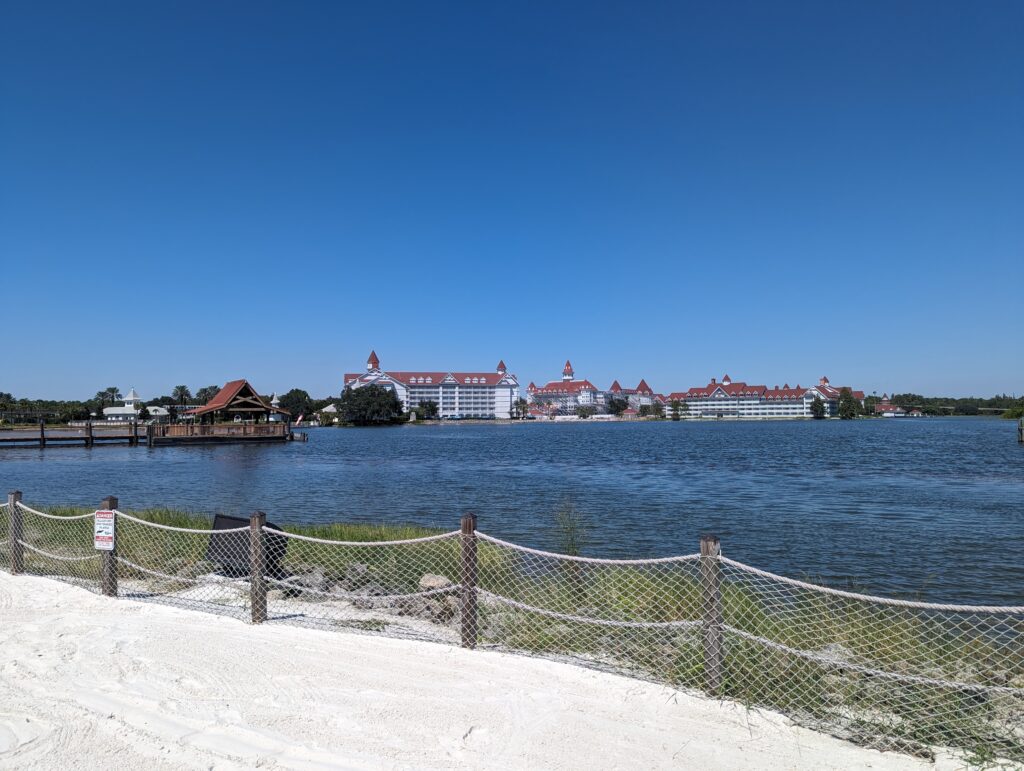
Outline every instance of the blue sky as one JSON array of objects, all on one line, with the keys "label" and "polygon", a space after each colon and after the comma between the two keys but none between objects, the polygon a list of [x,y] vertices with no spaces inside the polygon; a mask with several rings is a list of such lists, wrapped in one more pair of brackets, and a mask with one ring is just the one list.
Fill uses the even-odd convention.
[{"label": "blue sky", "polygon": [[360,370],[371,347],[394,369],[490,369],[502,357],[524,384],[558,377],[566,357],[595,384],[647,382],[665,393],[722,376],[771,385],[829,378],[865,389],[965,395],[1024,391],[1024,45],[1024,6],[1018,2],[954,3],[505,4],[127,3],[5,3],[0,28],[0,241],[3,330],[1,390],[38,397],[79,398],[111,384],[149,396],[245,376],[264,392],[301,387],[318,396],[340,391],[343,372]]}]

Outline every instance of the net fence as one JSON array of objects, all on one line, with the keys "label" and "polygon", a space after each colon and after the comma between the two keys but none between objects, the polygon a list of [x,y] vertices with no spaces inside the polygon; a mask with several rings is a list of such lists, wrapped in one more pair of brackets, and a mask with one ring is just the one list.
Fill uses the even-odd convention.
[{"label": "net fence", "polygon": [[797,722],[865,745],[928,757],[936,747],[954,751],[974,762],[999,761],[1024,762],[1024,606],[972,606],[914,602],[838,590],[770,573],[720,555],[716,539],[704,539],[701,553],[657,559],[613,560],[584,558],[523,547],[468,528],[429,537],[386,541],[340,541],[281,531],[258,519],[243,528],[199,529],[159,524],[129,513],[116,512],[116,551],[107,555],[92,548],[93,515],[59,515],[17,504],[0,506],[0,569],[50,577],[116,596],[166,603],[258,622],[305,625],[495,649],[569,661],[782,712]]}]

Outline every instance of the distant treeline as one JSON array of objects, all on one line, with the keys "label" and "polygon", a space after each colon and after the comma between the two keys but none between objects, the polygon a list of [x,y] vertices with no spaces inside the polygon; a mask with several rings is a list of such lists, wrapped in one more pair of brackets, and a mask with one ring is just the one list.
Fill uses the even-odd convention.
[{"label": "distant treeline", "polygon": [[[1020,417],[1024,412],[1024,397],[1016,397],[1005,394],[988,398],[968,397],[928,397],[912,393],[892,394],[890,402],[907,410],[920,409],[925,415],[954,415],[969,416],[1001,414],[1006,417]],[[881,396],[868,396],[865,400],[865,412],[871,415],[874,411],[874,405],[881,401]]]},{"label": "distant treeline", "polygon": [[[59,424],[88,419],[93,415],[102,420],[103,408],[123,404],[124,396],[115,386],[98,391],[92,399],[76,400],[55,400],[19,398],[10,393],[0,391],[0,423],[18,423],[43,421],[52,424]],[[220,390],[218,386],[207,386],[196,389],[194,393],[186,386],[180,385],[173,388],[171,394],[157,397],[144,402],[147,407],[158,406],[172,408],[188,405],[204,405]],[[309,416],[337,399],[314,399],[303,389],[292,389],[280,397],[280,405],[296,418],[300,415]],[[266,401],[270,401],[270,396],[265,396]]]}]

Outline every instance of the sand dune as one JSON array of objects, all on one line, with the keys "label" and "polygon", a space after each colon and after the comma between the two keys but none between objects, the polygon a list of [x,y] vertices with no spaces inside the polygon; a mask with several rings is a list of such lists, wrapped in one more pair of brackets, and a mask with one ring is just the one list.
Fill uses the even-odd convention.
[{"label": "sand dune", "polygon": [[104,598],[52,580],[0,574],[0,767],[25,769],[80,768],[126,769],[345,768],[485,768],[924,769],[936,766],[896,754],[871,751],[790,724],[787,719],[625,678],[538,659],[374,636],[269,625],[252,627],[231,619],[156,605]]}]

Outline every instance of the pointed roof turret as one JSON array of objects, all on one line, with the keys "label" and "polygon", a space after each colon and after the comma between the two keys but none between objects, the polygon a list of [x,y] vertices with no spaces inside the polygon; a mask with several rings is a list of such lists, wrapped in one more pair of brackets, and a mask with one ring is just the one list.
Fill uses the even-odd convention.
[{"label": "pointed roof turret", "polygon": [[822,376],[819,382],[819,384],[825,386],[829,385],[829,380],[826,376]]},{"label": "pointed roof turret", "polygon": [[622,389],[618,381],[614,380],[608,391],[614,393],[620,393]]},{"label": "pointed roof turret", "polygon": [[571,362],[567,360],[563,369],[563,380],[567,381],[572,379],[574,375],[574,371],[572,367]]},{"label": "pointed roof turret", "polygon": [[650,387],[646,382],[645,379],[641,379],[640,383],[637,385],[636,392],[643,394],[649,394],[654,393]]},{"label": "pointed roof turret", "polygon": [[379,359],[376,354],[372,349],[367,361],[367,369],[368,371],[379,368],[380,363]]},{"label": "pointed roof turret", "polygon": [[727,385],[731,384],[731,380],[729,375],[725,374],[722,379],[722,381],[721,381],[723,385]]},{"label": "pointed roof turret", "polygon": [[506,366],[503,360],[500,360],[497,366],[496,371],[501,374],[505,374],[507,370]]},{"label": "pointed roof turret", "polygon": [[528,391],[534,391],[536,390],[536,386],[534,382],[532,381],[531,381],[528,386]]},{"label": "pointed roof turret", "polygon": [[131,388],[129,392],[126,396],[124,400],[126,404],[129,403],[141,401],[141,398],[135,390],[134,388]]}]

